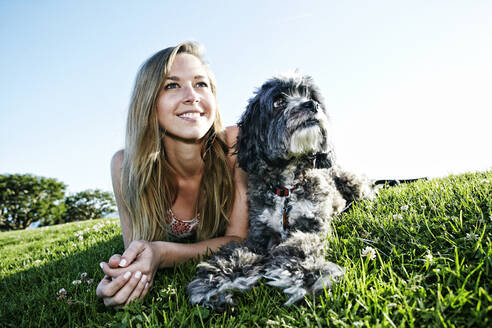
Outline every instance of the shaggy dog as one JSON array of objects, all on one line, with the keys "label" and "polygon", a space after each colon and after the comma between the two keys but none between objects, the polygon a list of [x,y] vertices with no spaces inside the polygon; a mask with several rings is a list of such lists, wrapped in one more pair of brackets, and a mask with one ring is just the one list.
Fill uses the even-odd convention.
[{"label": "shaggy dog", "polygon": [[328,118],[321,94],[309,76],[295,75],[275,77],[267,81],[250,101],[238,124],[240,129],[236,146],[239,166],[248,173],[249,230],[247,239],[241,244],[233,242],[224,246],[207,261],[198,264],[198,277],[189,284],[187,289],[192,303],[222,310],[226,304],[233,304],[233,290],[248,290],[262,278],[266,279],[268,284],[281,288],[288,297],[286,305],[292,304],[308,294],[313,294],[326,288],[343,275],[345,270],[335,264],[325,260],[325,254],[328,248],[326,236],[330,231],[330,222],[333,216],[340,213],[353,201],[372,194],[372,183],[343,171],[335,165],[333,149],[329,140]]}]

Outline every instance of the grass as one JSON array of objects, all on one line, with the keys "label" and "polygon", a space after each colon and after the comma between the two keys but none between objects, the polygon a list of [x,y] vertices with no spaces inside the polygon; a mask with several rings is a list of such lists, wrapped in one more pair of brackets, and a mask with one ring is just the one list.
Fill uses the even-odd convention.
[{"label": "grass", "polygon": [[[491,293],[492,267],[492,171],[417,182],[381,190],[376,200],[360,202],[336,219],[328,258],[346,268],[346,275],[334,288],[291,307],[282,306],[286,299],[281,291],[262,283],[249,292],[236,295],[237,304],[222,314],[189,305],[185,291],[186,285],[195,275],[195,264],[191,263],[159,272],[155,285],[145,300],[136,302],[119,311],[105,308],[95,295],[95,289],[102,276],[98,263],[123,250],[118,219],[98,220],[74,223],[31,230],[0,233],[0,326],[5,327],[233,327],[301,327],[305,326],[368,327],[487,327],[492,325],[492,297]],[[85,271],[93,283],[72,284]],[[362,255],[368,246],[375,250],[375,259]],[[62,288],[66,289],[66,298],[58,300],[57,293]]]}]

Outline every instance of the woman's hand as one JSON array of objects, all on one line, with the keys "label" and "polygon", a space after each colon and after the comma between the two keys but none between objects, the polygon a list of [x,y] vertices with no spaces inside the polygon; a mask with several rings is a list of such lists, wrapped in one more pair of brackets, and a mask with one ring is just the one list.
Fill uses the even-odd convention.
[{"label": "woman's hand", "polygon": [[100,265],[106,275],[99,284],[96,290],[96,295],[103,299],[105,306],[120,306],[125,305],[137,298],[142,298],[145,296],[152,285],[155,274],[160,265],[160,257],[155,247],[151,242],[143,241],[132,241],[122,256],[115,254],[110,258],[109,263],[102,262]]}]

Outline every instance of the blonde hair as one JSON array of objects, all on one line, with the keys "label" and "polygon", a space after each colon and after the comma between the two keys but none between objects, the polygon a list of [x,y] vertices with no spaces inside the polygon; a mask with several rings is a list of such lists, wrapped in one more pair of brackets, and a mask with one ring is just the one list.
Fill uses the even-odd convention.
[{"label": "blonde hair", "polygon": [[[125,150],[122,171],[121,192],[130,215],[133,231],[132,240],[142,239],[151,241],[167,239],[168,235],[167,212],[175,201],[179,190],[176,181],[176,173],[167,160],[162,137],[164,132],[158,124],[156,100],[177,54],[184,53],[196,56],[207,70],[212,93],[216,98],[216,87],[213,75],[201,56],[201,47],[198,43],[186,42],[177,46],[164,49],[151,56],[140,68],[137,75],[128,113]],[[199,190],[198,201],[194,208],[200,215],[200,221],[197,230],[197,240],[204,240],[224,233],[232,208],[234,193],[234,185],[227,155],[229,151],[218,109],[213,125],[202,140],[201,155],[204,162],[204,168]]]}]

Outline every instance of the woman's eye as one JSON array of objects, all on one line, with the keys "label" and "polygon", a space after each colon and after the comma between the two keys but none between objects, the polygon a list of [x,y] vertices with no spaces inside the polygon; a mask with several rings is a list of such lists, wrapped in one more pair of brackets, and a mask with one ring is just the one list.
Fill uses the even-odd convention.
[{"label": "woman's eye", "polygon": [[273,103],[274,110],[275,109],[279,109],[283,107],[284,107],[285,103],[284,99],[283,98],[280,98],[276,99]]},{"label": "woman's eye", "polygon": [[200,88],[207,87],[208,87],[208,84],[205,82],[199,82],[195,85],[198,87],[202,87]]},{"label": "woman's eye", "polygon": [[170,84],[165,85],[164,89],[166,90],[178,88],[179,87],[177,83],[168,83]]}]

